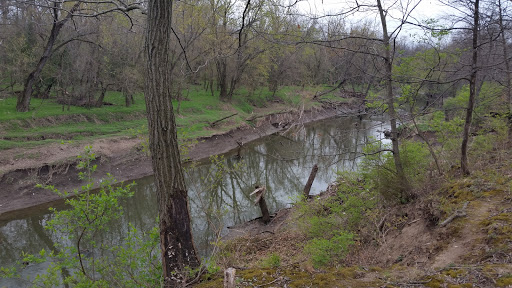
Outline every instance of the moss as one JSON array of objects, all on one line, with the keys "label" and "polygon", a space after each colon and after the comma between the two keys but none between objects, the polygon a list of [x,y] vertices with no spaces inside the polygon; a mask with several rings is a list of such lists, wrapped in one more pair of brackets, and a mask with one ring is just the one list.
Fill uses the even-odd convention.
[{"label": "moss", "polygon": [[441,279],[441,277],[437,275],[432,275],[434,276],[428,276],[426,280],[430,282],[426,283],[425,284],[426,287],[435,288],[440,288],[444,286],[444,279]]},{"label": "moss", "polygon": [[442,274],[448,276],[452,278],[457,278],[462,275],[466,272],[460,269],[449,269],[451,270],[446,270],[442,272]]},{"label": "moss", "polygon": [[461,284],[449,284],[445,287],[450,288],[472,288],[473,286],[473,284],[469,283],[465,283]]},{"label": "moss", "polygon": [[512,286],[512,275],[506,275],[508,276],[501,277],[496,280],[496,286],[499,287],[508,287]]},{"label": "moss", "polygon": [[503,195],[505,192],[504,190],[498,189],[494,189],[486,191],[483,194],[483,196],[487,197],[491,197]]},{"label": "moss", "polygon": [[239,277],[242,281],[248,281],[252,283],[254,285],[259,285],[270,282],[269,281],[269,279],[273,279],[273,275],[277,274],[275,269],[248,269],[246,270],[242,270],[238,273],[239,275],[237,278]]},{"label": "moss", "polygon": [[487,239],[488,243],[493,245],[501,249],[510,250],[510,243],[512,240],[512,213],[500,213],[500,214],[484,220],[479,223],[484,229],[487,234]]},{"label": "moss", "polygon": [[216,279],[210,280],[203,282],[200,283],[193,287],[200,288],[212,288],[223,287],[223,280],[222,278],[218,278]]},{"label": "moss", "polygon": [[361,278],[357,276],[361,274],[359,272],[358,274],[358,269],[355,267],[348,267],[344,268],[340,268],[334,273],[342,279],[350,279]]}]

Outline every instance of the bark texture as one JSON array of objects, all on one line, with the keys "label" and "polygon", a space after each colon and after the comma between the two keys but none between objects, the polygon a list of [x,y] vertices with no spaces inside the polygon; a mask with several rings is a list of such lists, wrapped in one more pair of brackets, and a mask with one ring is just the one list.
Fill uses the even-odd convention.
[{"label": "bark texture", "polygon": [[165,287],[174,287],[182,285],[186,278],[185,267],[192,268],[198,267],[200,263],[196,253],[192,238],[187,191],[180,159],[176,130],[175,117],[173,112],[171,78],[169,58],[169,43],[171,32],[172,0],[149,0],[147,14],[147,31],[145,47],[146,61],[146,73],[145,92],[151,154],[156,186],[159,211],[159,222],[164,282]]},{"label": "bark texture", "polygon": [[59,20],[59,15],[61,11],[61,3],[57,1],[53,3],[53,21],[52,28],[42,55],[37,64],[35,69],[30,73],[25,82],[23,92],[18,96],[16,110],[19,112],[28,112],[29,110],[30,101],[33,91],[33,86],[39,78],[47,62],[53,53],[53,47],[62,28],[72,17],[73,13],[80,7],[81,2],[76,2],[63,19]]},{"label": "bark texture", "polygon": [[312,185],[315,179],[316,175],[318,171],[318,167],[316,163],[313,167],[303,192],[306,200],[309,196]]},{"label": "bark texture", "polygon": [[475,0],[474,4],[473,19],[474,21],[472,29],[472,68],[470,78],[470,87],[468,105],[466,112],[465,123],[463,132],[463,136],[461,148],[461,170],[463,175],[469,175],[470,173],[467,156],[468,144],[469,137],[475,100],[477,92],[476,86],[477,86],[476,80],[477,80],[478,49],[479,17],[479,0]]},{"label": "bark texture", "polygon": [[386,15],[387,11],[385,11],[382,5],[381,0],[377,0],[377,5],[379,12],[383,35],[383,39],[385,72],[386,92],[386,103],[388,107],[388,113],[390,117],[390,123],[392,147],[394,162],[397,175],[397,179],[400,183],[400,201],[407,202],[413,197],[410,193],[410,186],[404,172],[400,156],[398,136],[397,125],[397,114],[394,107],[394,103],[392,71],[393,64],[392,59],[391,46],[390,39],[387,28]]}]

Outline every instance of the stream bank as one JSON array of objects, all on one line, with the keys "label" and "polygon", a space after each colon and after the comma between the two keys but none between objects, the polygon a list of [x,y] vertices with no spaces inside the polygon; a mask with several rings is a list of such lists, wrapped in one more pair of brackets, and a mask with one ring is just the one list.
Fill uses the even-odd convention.
[{"label": "stream bank", "polygon": [[[107,173],[111,173],[118,181],[128,181],[152,175],[151,160],[140,151],[140,140],[132,137],[97,139],[92,143],[70,143],[30,149],[12,149],[0,152],[0,216],[0,220],[13,217],[17,210],[41,205],[41,209],[46,209],[50,203],[61,198],[50,191],[34,187],[39,183],[53,185],[61,190],[71,191],[80,187],[84,183],[77,179],[76,156],[81,154],[84,146],[92,145],[97,158],[98,168],[94,176],[96,183]],[[199,139],[196,145],[189,151],[189,158],[194,161],[200,161],[214,155],[225,153],[242,145],[271,134],[289,129],[290,127],[337,116],[347,116],[361,109],[362,102],[355,104],[342,104],[326,106],[305,111],[296,110],[273,114],[254,117],[248,124],[222,134]]]}]

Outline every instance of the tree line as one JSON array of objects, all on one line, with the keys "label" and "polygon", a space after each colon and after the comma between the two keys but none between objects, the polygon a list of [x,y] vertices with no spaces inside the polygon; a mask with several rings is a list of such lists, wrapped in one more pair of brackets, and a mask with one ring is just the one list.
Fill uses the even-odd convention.
[{"label": "tree line", "polygon": [[[188,85],[201,85],[215,97],[232,102],[238,88],[245,87],[251,92],[266,85],[273,94],[283,85],[328,85],[335,89],[355,91],[365,94],[368,106],[388,112],[391,125],[392,152],[401,201],[406,202],[413,198],[400,156],[399,141],[399,123],[412,122],[421,136],[416,119],[434,111],[443,110],[446,118],[459,117],[464,121],[460,150],[460,166],[462,174],[469,175],[468,146],[472,124],[479,107],[490,106],[496,114],[511,114],[512,106],[509,46],[510,28],[509,3],[498,0],[458,0],[439,4],[455,9],[453,14],[440,20],[433,19],[419,20],[413,16],[419,2],[376,0],[352,3],[329,15],[305,15],[296,5],[273,1],[198,0],[184,1],[152,0],[147,2],[26,0],[0,2],[0,66],[0,87],[4,93],[13,93],[17,98],[17,112],[30,111],[30,98],[54,98],[64,104],[102,107],[106,90],[122,90],[128,106],[133,100],[132,93],[145,89],[151,149],[159,199],[161,243],[165,282],[172,286],[182,281],[179,273],[186,267],[198,267],[189,229],[187,194],[180,165],[172,103]],[[409,26],[416,29],[416,37],[403,37]],[[352,19],[366,19],[361,15],[374,15],[376,21]],[[490,93],[493,86],[498,93]]]}]

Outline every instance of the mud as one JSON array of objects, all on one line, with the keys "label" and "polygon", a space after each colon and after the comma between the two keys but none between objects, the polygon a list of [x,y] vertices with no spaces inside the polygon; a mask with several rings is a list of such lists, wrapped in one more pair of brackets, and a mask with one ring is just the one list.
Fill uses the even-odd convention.
[{"label": "mud", "polygon": [[[5,219],[18,210],[58,200],[60,197],[51,191],[35,187],[36,183],[52,185],[61,190],[70,191],[80,188],[84,183],[78,179],[76,166],[77,160],[76,156],[81,154],[84,146],[92,145],[97,158],[98,168],[94,175],[96,186],[106,173],[110,173],[119,181],[129,181],[152,175],[152,166],[150,158],[140,151],[140,139],[126,137],[118,138],[99,139],[92,142],[57,144],[30,149],[12,149],[0,151],[0,219]],[[196,161],[208,158],[213,155],[226,153],[247,143],[268,135],[286,130],[293,126],[337,116],[344,116],[350,114],[356,107],[349,105],[343,105],[312,109],[308,111],[294,111],[275,114],[253,119],[252,124],[237,128],[226,133],[200,139],[189,152],[190,159]]]}]

